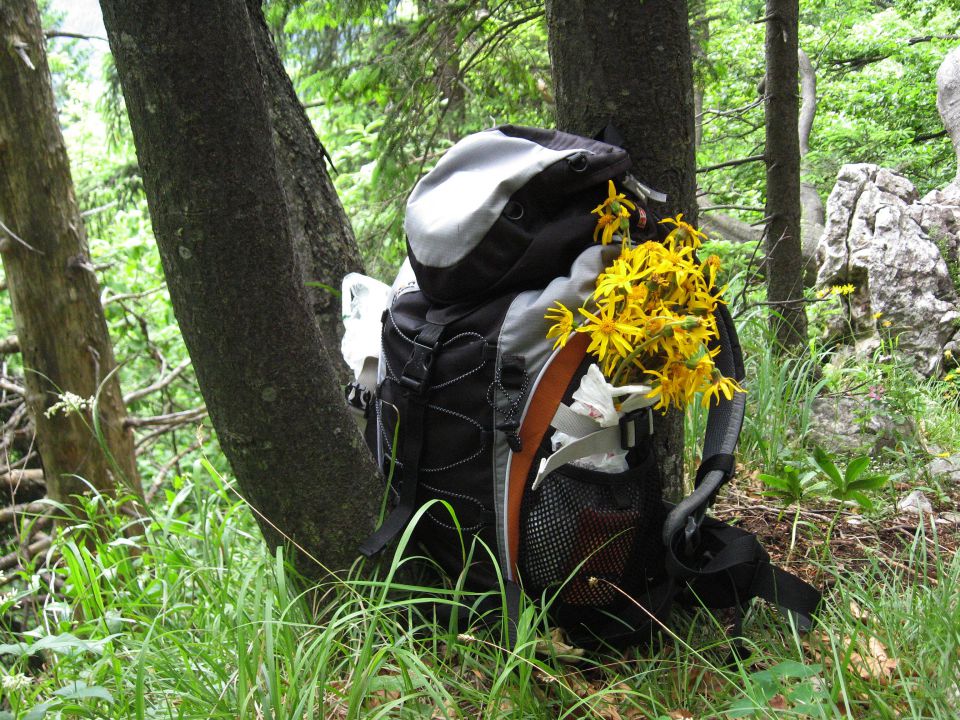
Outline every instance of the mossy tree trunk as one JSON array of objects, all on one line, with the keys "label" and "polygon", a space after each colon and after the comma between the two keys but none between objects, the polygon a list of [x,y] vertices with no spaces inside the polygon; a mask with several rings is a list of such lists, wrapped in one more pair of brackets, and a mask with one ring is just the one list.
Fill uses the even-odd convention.
[{"label": "mossy tree trunk", "polygon": [[[638,179],[668,195],[666,210],[669,214],[683,213],[686,220],[696,222],[695,134],[692,62],[686,0],[610,0],[601,3],[589,0],[548,0],[546,4],[550,52],[556,95],[558,128],[590,136],[612,122],[624,137]],[[683,417],[674,410],[658,420],[657,448],[668,496],[676,500],[683,492]]]},{"label": "mossy tree trunk", "polygon": [[[116,371],[115,360],[71,178],[69,163],[57,116],[38,9],[34,0],[5,0],[0,6],[0,222],[0,248],[24,365],[27,406],[35,422],[38,447],[44,470],[48,497],[69,504],[71,496],[87,493],[91,487],[107,494],[142,494],[136,467],[132,432],[125,425],[126,412]],[[86,400],[98,397],[95,409],[70,412],[78,403],[61,403],[65,392]],[[93,433],[95,412],[103,444]],[[53,411],[58,402],[64,409]]]},{"label": "mossy tree trunk", "polygon": [[[322,150],[291,90],[255,0],[227,0],[154,2],[147,0],[101,0],[104,20],[127,105],[153,225],[174,308],[219,440],[243,493],[256,510],[266,541],[275,546],[288,537],[307,552],[297,554],[299,569],[314,577],[347,568],[357,556],[357,544],[373,527],[382,491],[374,464],[344,404],[335,368],[335,331],[317,313],[317,295],[311,300],[305,278],[336,286],[344,269],[360,266],[347,223],[322,165]],[[335,313],[329,305],[320,315]]]}]

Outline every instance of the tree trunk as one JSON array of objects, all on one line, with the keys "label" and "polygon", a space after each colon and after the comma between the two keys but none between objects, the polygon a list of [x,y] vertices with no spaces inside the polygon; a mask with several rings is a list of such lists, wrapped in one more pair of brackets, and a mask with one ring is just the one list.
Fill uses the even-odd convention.
[{"label": "tree trunk", "polygon": [[[126,414],[98,286],[89,257],[86,235],[75,197],[67,155],[57,117],[38,10],[34,0],[10,0],[0,4],[0,180],[0,248],[24,365],[27,405],[34,421],[49,497],[62,503],[93,488],[114,497],[118,492],[142,495],[135,459],[132,431],[124,425]],[[84,399],[98,398],[95,409],[72,412],[53,409],[65,392]],[[94,433],[95,425],[102,435],[102,445]]]},{"label": "tree trunk", "polygon": [[801,244],[804,269],[804,285],[811,288],[815,283],[817,271],[815,255],[816,247],[825,227],[825,207],[815,185],[803,178],[810,170],[806,157],[809,152],[809,140],[817,108],[816,87],[816,74],[810,59],[803,50],[799,49],[798,58],[801,87],[801,104],[798,124],[801,181],[800,188],[801,218]]},{"label": "tree trunk", "polygon": [[803,263],[801,249],[800,216],[800,155],[798,134],[799,106],[797,93],[798,73],[798,0],[767,0],[765,52],[767,65],[765,78],[766,180],[766,214],[768,221],[766,232],[766,268],[769,302],[773,304],[772,322],[779,342],[785,349],[806,345],[807,325],[803,297]]},{"label": "tree trunk", "polygon": [[[587,0],[548,0],[546,4],[550,56],[554,74],[558,126],[562,129],[590,136],[612,121],[624,137],[638,179],[668,195],[667,213],[684,213],[685,219],[695,223],[697,211],[695,184],[695,128],[691,53],[686,4],[685,0],[608,1],[598,11],[598,3]],[[658,455],[668,496],[674,500],[683,493],[683,425],[681,412],[672,411],[659,419],[656,435]]]},{"label": "tree trunk", "polygon": [[328,154],[317,137],[273,44],[272,36],[260,10],[261,0],[247,0],[254,42],[263,75],[278,168],[290,219],[291,239],[311,307],[319,326],[324,346],[342,384],[352,378],[338,349],[343,332],[339,291],[342,278],[349,272],[362,272],[363,266],[353,233],[326,168]]},{"label": "tree trunk", "polygon": [[175,312],[221,444],[245,496],[254,507],[267,542],[276,546],[286,536],[306,551],[297,554],[298,568],[313,577],[348,567],[357,556],[357,544],[373,527],[382,491],[373,462],[344,404],[323,339],[306,291],[303,243],[319,243],[310,253],[325,278],[355,263],[356,252],[348,235],[303,228],[318,218],[334,225],[347,224],[338,205],[309,183],[323,173],[318,142],[304,140],[306,116],[294,103],[256,3],[233,0],[150,2],[146,0],[102,0],[104,20],[126,101],[153,224]]}]

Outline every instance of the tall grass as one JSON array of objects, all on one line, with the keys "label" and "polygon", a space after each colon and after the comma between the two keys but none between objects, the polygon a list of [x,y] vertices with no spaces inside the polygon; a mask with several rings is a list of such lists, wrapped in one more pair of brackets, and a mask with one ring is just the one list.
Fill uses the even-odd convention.
[{"label": "tall grass", "polygon": [[[905,556],[890,562],[876,556],[857,577],[822,568],[835,586],[819,628],[804,640],[768,607],[754,607],[746,621],[749,660],[723,665],[731,651],[721,623],[705,612],[678,618],[671,637],[659,647],[588,655],[572,664],[561,646],[542,642],[541,611],[529,604],[521,615],[516,650],[498,632],[433,623],[432,602],[475,602],[478,598],[453,587],[437,592],[400,578],[401,562],[394,557],[371,575],[358,573],[306,589],[279,553],[268,553],[244,504],[231,492],[231,484],[198,473],[167,494],[141,541],[128,539],[109,500],[94,498],[56,541],[52,571],[42,570],[44,558],[18,583],[23,627],[1,651],[5,678],[0,717],[34,718],[669,718],[685,710],[693,717],[776,717],[785,706],[792,717],[955,717],[957,667],[960,559],[939,556],[922,533]],[[871,651],[872,636],[897,660],[890,671],[872,673],[861,666]],[[850,599],[870,612],[866,620],[849,610]]]}]

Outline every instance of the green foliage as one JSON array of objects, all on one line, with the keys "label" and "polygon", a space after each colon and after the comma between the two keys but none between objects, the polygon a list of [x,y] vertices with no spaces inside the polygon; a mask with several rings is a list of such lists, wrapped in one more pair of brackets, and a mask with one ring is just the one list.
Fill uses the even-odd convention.
[{"label": "green foliage", "polygon": [[791,464],[786,464],[778,474],[760,473],[759,478],[767,488],[762,492],[763,496],[776,498],[786,507],[793,505],[801,506],[811,499],[821,497],[829,490],[829,485],[826,481],[817,478],[816,472],[812,470],[802,472],[801,468]]},{"label": "green foliage", "polygon": [[870,463],[870,456],[859,456],[849,461],[843,473],[839,470],[830,454],[821,448],[816,448],[812,456],[813,462],[826,478],[830,497],[843,503],[853,502],[864,509],[871,510],[874,504],[866,493],[883,488],[888,482],[887,475],[864,475]]}]

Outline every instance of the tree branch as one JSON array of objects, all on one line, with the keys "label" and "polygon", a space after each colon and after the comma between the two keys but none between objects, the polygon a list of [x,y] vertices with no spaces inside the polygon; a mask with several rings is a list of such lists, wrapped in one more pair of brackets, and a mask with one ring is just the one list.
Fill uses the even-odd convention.
[{"label": "tree branch", "polygon": [[107,39],[101,36],[91,35],[66,31],[52,30],[48,30],[43,33],[45,38],[49,39],[58,38],[102,41],[107,43]]},{"label": "tree branch", "polygon": [[197,420],[207,416],[207,410],[205,406],[201,406],[193,409],[156,416],[144,417],[137,417],[131,416],[126,418],[124,424],[128,427],[167,426],[172,426],[184,424]]},{"label": "tree branch", "polygon": [[0,340],[0,355],[6,355],[18,353],[20,352],[20,345],[17,336],[11,335],[4,339]]},{"label": "tree branch", "polygon": [[183,371],[191,365],[191,360],[187,358],[165,376],[162,377],[154,383],[144,388],[131,392],[124,397],[124,403],[128,405],[148,395],[163,389],[170,385]]},{"label": "tree branch", "polygon": [[713,165],[700,168],[697,169],[697,174],[712,171],[719,169],[736,166],[749,163],[762,161],[765,160],[765,155],[761,154],[733,160],[727,161]]}]

